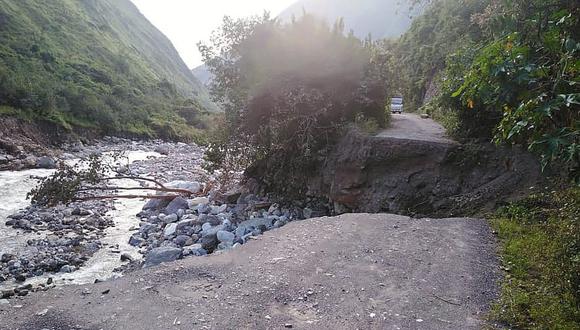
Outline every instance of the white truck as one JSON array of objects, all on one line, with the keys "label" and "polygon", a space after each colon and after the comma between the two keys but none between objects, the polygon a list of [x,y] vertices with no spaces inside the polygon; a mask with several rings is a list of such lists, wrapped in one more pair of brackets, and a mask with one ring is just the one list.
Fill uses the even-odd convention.
[{"label": "white truck", "polygon": [[403,97],[395,97],[391,98],[391,111],[394,115],[396,113],[401,114],[403,111]]}]

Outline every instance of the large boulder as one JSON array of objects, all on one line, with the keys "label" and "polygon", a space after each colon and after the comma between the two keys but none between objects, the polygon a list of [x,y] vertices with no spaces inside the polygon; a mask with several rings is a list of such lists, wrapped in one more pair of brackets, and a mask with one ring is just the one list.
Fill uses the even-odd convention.
[{"label": "large boulder", "polygon": [[143,211],[147,211],[150,210],[155,211],[159,211],[168,206],[171,201],[170,200],[162,199],[151,199],[142,207]]},{"label": "large boulder", "polygon": [[57,166],[56,162],[53,158],[46,156],[38,158],[36,164],[38,168],[45,169],[55,169]]},{"label": "large boulder", "polygon": [[217,247],[219,243],[219,241],[216,235],[208,235],[203,237],[202,237],[199,242],[204,250],[210,252],[210,253],[214,251]]},{"label": "large boulder", "polygon": [[172,223],[168,225],[167,225],[164,230],[164,234],[165,238],[169,238],[176,234],[176,232],[178,227],[177,223]]},{"label": "large boulder", "polygon": [[178,189],[182,189],[190,191],[194,194],[195,194],[199,193],[202,189],[202,188],[201,184],[197,182],[183,181],[172,181],[174,182],[167,183],[165,186],[169,188]]},{"label": "large boulder", "polygon": [[143,266],[144,268],[154,266],[165,262],[169,262],[177,260],[182,257],[182,249],[178,248],[170,247],[160,247],[152,250],[146,255],[145,261]]},{"label": "large boulder", "polygon": [[180,209],[185,210],[189,208],[189,205],[187,200],[181,197],[176,197],[166,206],[165,211],[164,213],[169,215],[173,214],[177,214],[177,213]]},{"label": "large boulder", "polygon": [[227,242],[225,243],[232,243],[232,245],[235,238],[235,234],[228,231],[221,230],[219,231],[218,231],[216,236],[221,243]]}]

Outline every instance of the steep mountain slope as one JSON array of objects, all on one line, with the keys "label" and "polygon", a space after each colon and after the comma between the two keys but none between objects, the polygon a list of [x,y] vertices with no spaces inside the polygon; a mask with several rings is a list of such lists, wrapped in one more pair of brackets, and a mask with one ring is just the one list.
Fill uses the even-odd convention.
[{"label": "steep mountain slope", "polygon": [[363,38],[371,34],[373,38],[381,38],[398,37],[408,29],[412,21],[412,17],[418,10],[411,13],[407,4],[399,0],[359,0],[355,1],[349,0],[300,0],[283,12],[279,17],[285,20],[289,19],[293,16],[299,16],[305,11],[327,19],[332,24],[338,18],[344,18],[346,30],[353,30],[356,36]]},{"label": "steep mountain slope", "polygon": [[193,75],[202,83],[206,86],[213,78],[213,74],[209,72],[208,67],[204,64],[201,65],[193,69],[192,70]]},{"label": "steep mountain slope", "polygon": [[127,134],[172,137],[187,136],[188,124],[194,124],[200,112],[213,107],[204,87],[190,72],[169,40],[147,20],[129,0],[0,0],[0,114],[7,114],[34,120],[48,120],[70,129],[77,127],[89,127],[108,134]]}]

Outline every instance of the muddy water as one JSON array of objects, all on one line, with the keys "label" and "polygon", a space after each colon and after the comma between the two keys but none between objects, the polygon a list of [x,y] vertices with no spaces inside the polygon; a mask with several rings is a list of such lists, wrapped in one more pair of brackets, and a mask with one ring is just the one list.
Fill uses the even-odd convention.
[{"label": "muddy water", "polygon": [[[105,230],[106,236],[102,239],[103,247],[87,263],[76,272],[68,274],[50,274],[30,279],[25,283],[44,283],[48,277],[52,277],[57,284],[81,284],[92,283],[96,279],[104,280],[121,275],[113,271],[122,265],[120,258],[121,253],[128,253],[136,259],[140,258],[138,250],[128,244],[128,240],[131,235],[131,229],[137,227],[139,222],[135,216],[142,208],[144,201],[119,199],[114,202],[115,208],[107,214],[115,221],[115,226]],[[9,253],[16,254],[27,247],[26,241],[32,238],[38,237],[43,234],[26,233],[23,231],[14,229],[5,225],[8,216],[29,205],[26,195],[38,182],[32,177],[45,177],[52,174],[55,170],[28,170],[15,172],[0,172],[0,253]],[[124,158],[116,162],[123,164],[130,164],[136,161],[143,160],[153,157],[161,157],[159,153],[139,151],[131,151],[126,153]],[[129,180],[117,180],[112,184],[120,186],[139,187],[136,182]],[[137,194],[146,194],[146,191],[135,190],[131,192]],[[3,286],[10,285],[3,282]]]},{"label": "muddy water", "polygon": [[12,171],[0,172],[0,251],[7,253],[13,253],[26,247],[26,241],[31,238],[38,237],[38,234],[27,234],[22,231],[13,229],[5,225],[8,216],[29,205],[29,201],[25,198],[27,194],[35,185],[37,181],[31,177],[45,177],[54,173],[54,170],[45,170],[36,169],[16,172]]}]

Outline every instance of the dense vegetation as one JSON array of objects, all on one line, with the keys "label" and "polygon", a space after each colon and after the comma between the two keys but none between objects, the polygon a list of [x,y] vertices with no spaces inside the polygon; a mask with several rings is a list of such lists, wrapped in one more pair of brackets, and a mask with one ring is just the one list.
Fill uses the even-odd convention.
[{"label": "dense vegetation", "polygon": [[507,275],[503,282],[501,297],[492,314],[493,319],[511,328],[534,329],[576,329],[580,327],[580,222],[580,195],[577,185],[580,181],[580,80],[579,5],[577,1],[555,0],[435,0],[425,14],[414,22],[410,30],[398,41],[389,45],[401,60],[403,90],[409,108],[427,112],[445,125],[449,132],[459,139],[522,145],[537,154],[544,168],[551,167],[552,172],[572,181],[571,188],[556,187],[554,192],[536,194],[499,210],[493,221],[502,243],[502,259]]},{"label": "dense vegetation", "polygon": [[405,91],[410,107],[418,109],[427,97],[425,110],[444,123],[450,132],[458,138],[492,140],[501,143],[522,145],[537,153],[544,167],[553,164],[566,167],[571,179],[580,180],[580,80],[578,73],[580,66],[579,54],[580,50],[579,35],[580,27],[578,2],[565,0],[534,1],[514,0],[442,0],[435,2],[427,14],[416,21],[410,30],[398,43],[397,50],[403,60]]},{"label": "dense vegetation", "polygon": [[299,179],[321,159],[348,123],[373,121],[377,126],[384,126],[387,119],[385,104],[387,93],[387,53],[380,52],[370,40],[362,41],[351,35],[345,35],[343,22],[339,21],[332,27],[310,15],[305,15],[290,23],[282,23],[267,16],[257,18],[238,20],[226,18],[223,25],[213,36],[213,45],[199,45],[205,61],[214,77],[211,87],[215,100],[223,106],[226,116],[225,123],[213,141],[207,156],[217,165],[232,164],[247,166],[267,163],[265,170],[260,173],[269,190],[275,192],[301,194],[304,187]]},{"label": "dense vegetation", "polygon": [[576,187],[560,192],[539,193],[501,209],[494,218],[492,222],[503,244],[503,265],[507,272],[506,279],[503,284],[501,301],[494,307],[492,316],[514,328],[537,329],[580,329],[580,189]]},{"label": "dense vegetation", "polygon": [[33,120],[48,120],[69,129],[90,128],[105,134],[124,134],[173,138],[188,138],[194,133],[190,125],[202,125],[201,113],[212,107],[209,97],[201,85],[191,74],[167,38],[145,19],[129,0],[54,0],[40,1],[0,0],[0,114],[16,116]]}]

